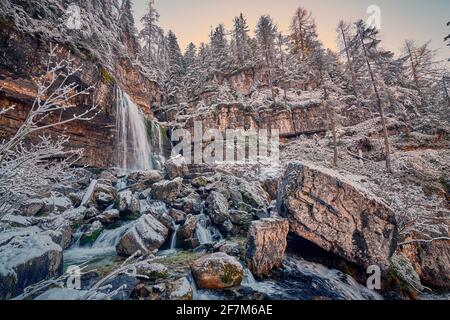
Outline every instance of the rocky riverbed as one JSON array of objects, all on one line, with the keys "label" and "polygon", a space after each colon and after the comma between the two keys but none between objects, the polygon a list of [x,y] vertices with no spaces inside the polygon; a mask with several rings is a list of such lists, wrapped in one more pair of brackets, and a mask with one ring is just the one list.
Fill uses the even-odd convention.
[{"label": "rocky riverbed", "polygon": [[[401,297],[401,293],[386,287],[377,292],[367,289],[363,274],[368,265],[379,263],[385,275],[392,271],[391,258],[396,239],[396,226],[390,210],[345,180],[316,168],[294,163],[286,168],[279,183],[276,201],[267,181],[250,181],[206,167],[193,170],[179,157],[166,162],[162,171],[124,172],[117,170],[95,170],[79,169],[78,179],[69,185],[56,185],[46,197],[31,200],[21,209],[26,215],[6,215],[1,219],[0,264],[0,293],[2,298],[37,299],[150,299],[154,300],[227,299],[379,299],[386,297]],[[303,253],[307,247],[290,245],[289,232],[341,260],[342,264],[330,264],[317,253],[315,260]],[[338,186],[336,190],[330,189],[321,196],[321,191],[308,188],[308,197],[305,192],[309,175],[318,179],[329,179],[327,183],[314,183],[318,186]],[[374,213],[370,215],[363,205],[356,205],[355,199],[361,199]],[[309,210],[301,210],[303,202],[317,215],[304,215]]]}]

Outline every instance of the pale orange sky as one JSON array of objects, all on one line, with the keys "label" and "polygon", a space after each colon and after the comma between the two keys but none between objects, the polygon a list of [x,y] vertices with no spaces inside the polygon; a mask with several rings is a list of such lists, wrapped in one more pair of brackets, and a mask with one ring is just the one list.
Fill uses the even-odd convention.
[{"label": "pale orange sky", "polygon": [[[336,34],[335,29],[340,19],[355,21],[361,18],[366,20],[368,16],[366,12],[368,6],[375,4],[381,8],[381,34],[383,42],[383,46],[387,49],[398,52],[404,40],[411,38],[420,43],[431,40],[434,48],[439,49],[441,58],[450,58],[450,49],[444,45],[443,38],[450,32],[450,28],[446,27],[446,22],[450,20],[450,0],[344,0],[280,0],[276,1],[270,0],[156,0],[156,7],[161,15],[160,24],[166,31],[170,29],[174,31],[178,38],[182,51],[191,41],[197,45],[203,42],[207,42],[210,28],[220,23],[224,23],[229,30],[232,26],[232,19],[241,12],[247,17],[250,28],[253,31],[259,17],[264,14],[270,14],[281,31],[287,32],[293,12],[298,6],[302,6],[313,12],[316,21],[320,40],[328,47],[332,49],[336,48]],[[147,0],[134,0],[134,9],[138,28],[140,28],[139,21],[145,11]]]}]

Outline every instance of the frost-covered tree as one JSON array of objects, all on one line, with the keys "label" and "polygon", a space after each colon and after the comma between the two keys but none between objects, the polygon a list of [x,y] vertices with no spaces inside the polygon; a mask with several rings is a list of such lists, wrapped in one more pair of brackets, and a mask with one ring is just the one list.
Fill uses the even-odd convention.
[{"label": "frost-covered tree", "polygon": [[352,29],[352,25],[341,20],[338,25],[337,29],[338,35],[338,42],[344,53],[345,51],[346,61],[346,71],[349,75],[351,80],[351,88],[356,98],[358,98],[357,79],[355,71],[353,64],[353,58],[350,53],[349,41],[352,37],[351,31]]},{"label": "frost-covered tree", "polygon": [[232,35],[233,51],[236,62],[239,67],[244,67],[250,60],[252,56],[252,52],[250,44],[249,29],[246,19],[242,13],[239,16],[234,18],[234,21]]},{"label": "frost-covered tree", "polygon": [[273,84],[273,69],[275,61],[276,53],[276,41],[278,33],[277,28],[272,19],[269,15],[262,15],[259,20],[256,29],[256,38],[258,46],[258,51],[259,59],[264,62],[264,64],[267,70],[267,83],[270,90],[272,94],[272,98],[275,103],[276,99]]},{"label": "frost-covered tree", "polygon": [[416,90],[417,90],[422,94],[425,89],[440,81],[445,71],[441,63],[437,58],[437,51],[430,48],[430,41],[424,44],[419,46],[412,40],[406,40],[402,50],[404,55],[403,59],[405,60],[405,72],[407,77],[412,83]]},{"label": "frost-covered tree", "polygon": [[[56,61],[56,54],[59,47],[51,47],[46,72],[35,81],[37,89],[35,99],[29,111],[25,120],[16,132],[9,138],[0,142],[0,213],[5,214],[17,208],[30,196],[38,196],[47,190],[55,183],[73,179],[71,165],[81,158],[83,150],[66,150],[68,139],[64,134],[53,137],[41,133],[45,130],[56,127],[64,127],[64,125],[74,121],[91,121],[97,114],[97,106],[94,101],[86,110],[78,112],[74,109],[79,107],[77,102],[84,100],[91,95],[94,87],[84,89],[70,80],[81,71],[81,67],[76,67],[72,58]],[[0,117],[15,111],[13,106],[0,111]]]},{"label": "frost-covered tree", "polygon": [[193,95],[195,90],[200,84],[202,74],[201,67],[199,63],[199,59],[197,55],[197,49],[194,43],[190,43],[187,48],[184,55],[184,64],[185,72],[184,79],[185,87],[187,91],[188,97]]},{"label": "frost-covered tree", "polygon": [[229,46],[227,38],[227,34],[224,26],[225,25],[221,24],[215,28],[211,33],[210,38],[210,50],[212,67],[214,68],[216,72],[222,72],[226,71],[229,67],[229,61],[230,57],[229,52]]},{"label": "frost-covered tree", "polygon": [[176,35],[171,31],[169,31],[166,40],[167,59],[168,67],[168,71],[167,78],[165,86],[167,97],[173,102],[179,102],[179,101],[184,93],[183,82],[183,76],[185,72],[183,58],[178,42]]},{"label": "frost-covered tree", "polygon": [[156,1],[152,0],[148,0],[148,6],[147,13],[143,16],[141,20],[143,28],[139,33],[139,39],[142,41],[143,45],[144,60],[147,60],[150,65],[158,63],[158,51],[161,44],[160,38],[161,34],[161,29],[158,25],[159,18],[160,16],[154,5]]},{"label": "frost-covered tree", "polygon": [[296,11],[292,19],[290,27],[290,37],[293,44],[292,49],[292,53],[298,55],[299,59],[302,60],[313,50],[314,44],[313,42],[317,39],[316,25],[311,13],[307,10],[301,7],[299,7]]},{"label": "frost-covered tree", "polygon": [[388,172],[392,172],[391,167],[391,156],[388,130],[384,113],[384,108],[379,87],[379,82],[376,78],[375,72],[372,66],[372,60],[379,61],[383,56],[377,53],[377,46],[380,41],[377,37],[379,31],[373,27],[369,27],[361,20],[356,23],[357,35],[354,41],[360,41],[363,56],[366,63],[370,78],[371,83],[375,94],[377,106],[383,129],[384,145],[385,149],[386,167]]}]

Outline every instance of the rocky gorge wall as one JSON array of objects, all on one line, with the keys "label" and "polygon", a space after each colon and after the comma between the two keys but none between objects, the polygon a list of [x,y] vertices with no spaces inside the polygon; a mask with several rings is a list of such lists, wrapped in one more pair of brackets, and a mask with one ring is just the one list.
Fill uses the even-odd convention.
[{"label": "rocky gorge wall", "polygon": [[[29,6],[21,1],[4,1],[0,7],[0,85],[0,108],[16,104],[16,109],[0,119],[1,138],[6,138],[15,132],[26,117],[35,97],[36,89],[35,79],[45,71],[51,45],[58,46],[55,60],[64,59],[70,54],[75,66],[82,66],[81,72],[69,80],[84,88],[95,86],[93,97],[84,97],[75,101],[78,106],[73,112],[79,113],[90,108],[94,97],[100,112],[92,121],[86,122],[76,121],[43,133],[50,134],[64,133],[70,137],[70,148],[84,148],[85,154],[81,164],[100,167],[108,167],[116,163],[115,155],[116,91],[117,87],[128,93],[132,99],[148,117],[152,117],[152,103],[157,103],[161,98],[157,85],[145,76],[145,70],[133,62],[136,57],[138,47],[133,30],[129,29],[129,22],[124,18],[132,15],[126,8],[121,8],[123,16],[119,21],[105,21],[102,15],[112,10],[118,5],[116,0],[97,2],[79,3],[83,14],[83,28],[79,30],[68,30],[61,22],[65,15],[66,5],[61,1],[49,3],[45,2],[37,6]],[[72,116],[63,114],[62,118]],[[51,117],[48,121],[58,120]]]}]

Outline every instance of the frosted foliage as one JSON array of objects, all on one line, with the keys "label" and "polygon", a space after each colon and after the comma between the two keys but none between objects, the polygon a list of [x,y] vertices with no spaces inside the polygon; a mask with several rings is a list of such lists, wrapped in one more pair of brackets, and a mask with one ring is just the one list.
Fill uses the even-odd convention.
[{"label": "frosted foliage", "polygon": [[[63,125],[73,121],[90,121],[97,113],[97,105],[94,103],[78,113],[72,110],[77,107],[77,99],[91,95],[93,88],[81,89],[76,83],[72,83],[68,80],[80,71],[80,67],[75,67],[70,57],[64,60],[56,61],[57,47],[52,47],[49,56],[46,73],[35,80],[37,87],[36,98],[25,120],[12,137],[0,141],[0,211],[5,214],[19,207],[27,198],[42,195],[54,184],[76,179],[70,167],[82,157],[83,149],[67,149],[68,136],[60,135],[54,137],[40,133],[44,130]],[[7,108],[3,111],[14,112],[12,108]],[[30,141],[31,136],[39,137]]]}]

